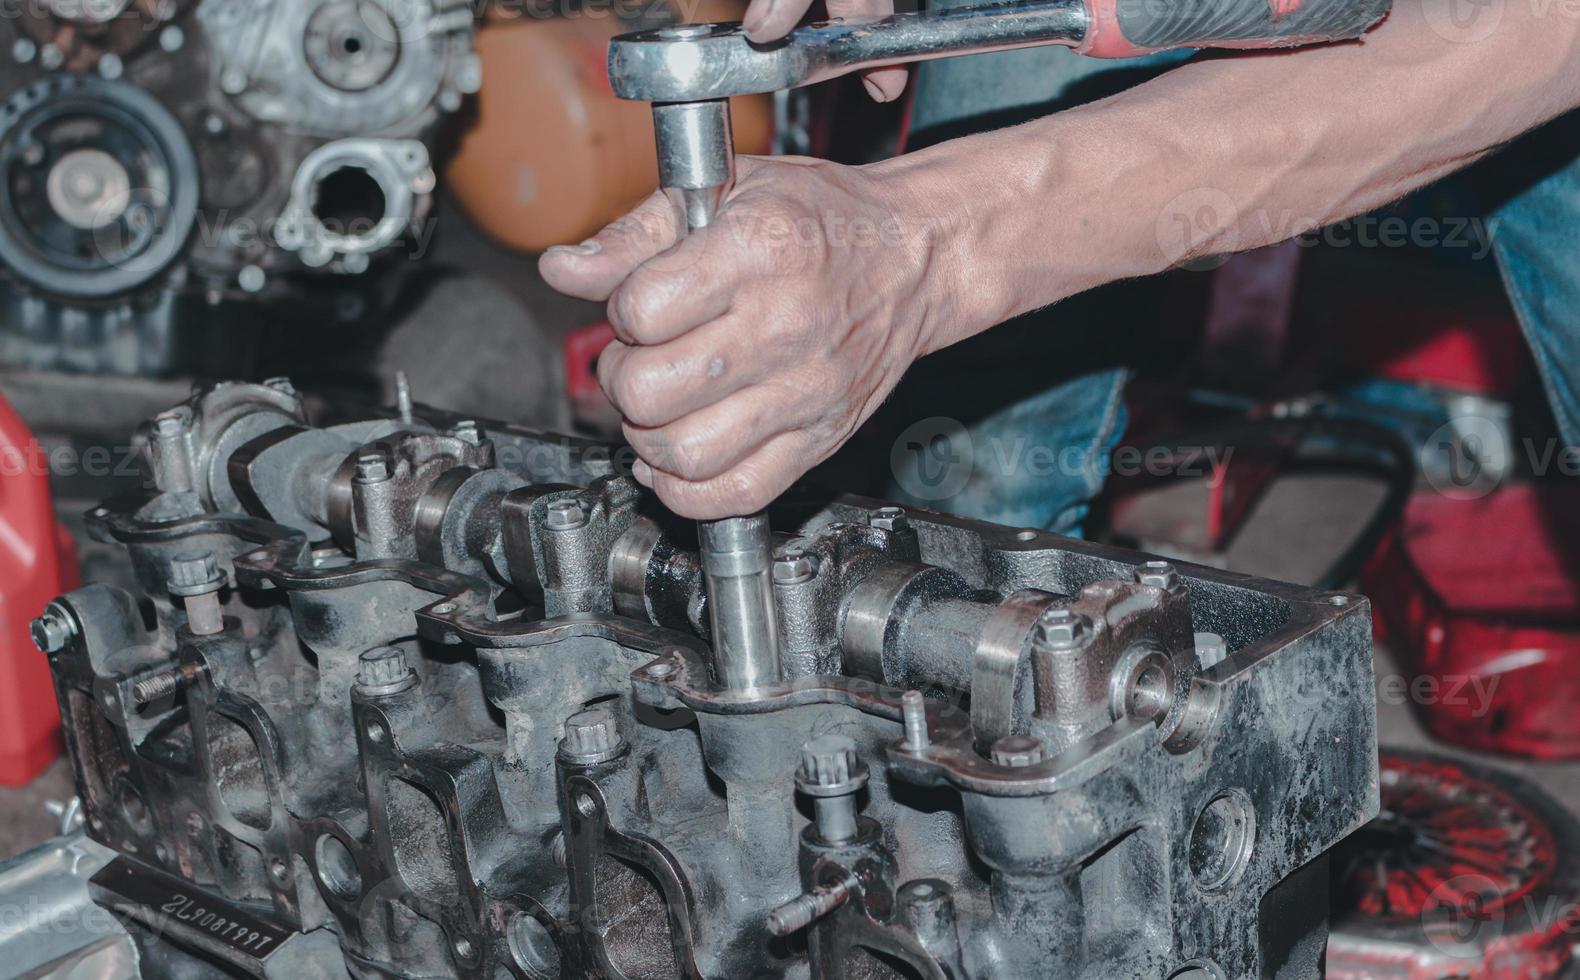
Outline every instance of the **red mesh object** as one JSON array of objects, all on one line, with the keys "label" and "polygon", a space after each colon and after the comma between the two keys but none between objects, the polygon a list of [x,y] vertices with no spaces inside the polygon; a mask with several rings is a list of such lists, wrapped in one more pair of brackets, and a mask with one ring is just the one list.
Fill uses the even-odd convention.
[{"label": "red mesh object", "polygon": [[0,785],[26,785],[59,755],[59,720],[48,663],[31,639],[29,624],[55,596],[78,585],[74,546],[55,518],[51,499],[46,455],[15,411],[0,397]]},{"label": "red mesh object", "polygon": [[1553,980],[1570,976],[1572,939],[1580,925],[1577,826],[1558,804],[1522,779],[1432,756],[1384,752],[1380,763],[1380,815],[1332,852],[1334,910],[1327,957],[1326,980]]},{"label": "red mesh object", "polygon": [[1580,612],[1580,568],[1568,546],[1580,531],[1580,496],[1572,483],[1557,482],[1539,485],[1507,485],[1480,499],[1458,499],[1428,491],[1414,497],[1399,528],[1362,572],[1362,590],[1373,599],[1378,638],[1393,648],[1406,674],[1430,680],[1409,700],[1426,729],[1442,741],[1484,751],[1545,759],[1580,759]]}]

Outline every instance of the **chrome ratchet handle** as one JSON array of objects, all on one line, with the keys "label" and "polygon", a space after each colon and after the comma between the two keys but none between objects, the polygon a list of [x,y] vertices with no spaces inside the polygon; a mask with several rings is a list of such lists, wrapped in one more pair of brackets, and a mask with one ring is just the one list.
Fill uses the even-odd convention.
[{"label": "chrome ratchet handle", "polygon": [[607,61],[613,92],[620,98],[656,102],[689,102],[769,92],[798,87],[877,66],[1047,45],[1067,45],[1088,56],[1113,58],[1179,48],[1251,49],[1305,45],[1360,37],[1388,13],[1392,0],[1028,0],[898,15],[869,22],[830,21],[798,28],[776,43],[754,44],[735,23],[683,25],[619,36],[611,42]]},{"label": "chrome ratchet handle", "polygon": [[763,45],[750,42],[737,23],[683,25],[623,35],[610,42],[608,67],[612,89],[622,99],[664,102],[695,101],[769,92],[799,87],[882,65],[1052,44],[1079,45],[1085,35],[1087,19],[1083,0],[1032,0],[1028,2],[953,9],[929,14],[897,14],[872,22],[852,23],[837,20],[797,28],[781,41]]}]

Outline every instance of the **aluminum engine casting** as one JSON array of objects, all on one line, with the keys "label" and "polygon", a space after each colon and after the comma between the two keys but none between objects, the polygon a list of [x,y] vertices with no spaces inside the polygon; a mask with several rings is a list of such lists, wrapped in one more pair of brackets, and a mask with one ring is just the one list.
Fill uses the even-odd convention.
[{"label": "aluminum engine casting", "polygon": [[481,63],[473,51],[474,11],[468,0],[39,0],[0,20],[0,325],[0,361],[33,367],[128,373],[169,371],[182,354],[178,332],[216,302],[299,304],[316,316],[326,307],[344,322],[388,301],[392,279],[430,246],[435,154],[442,122],[481,86]]},{"label": "aluminum engine casting", "polygon": [[1326,926],[1325,851],[1377,813],[1377,765],[1369,615],[1366,600],[1170,564],[1090,543],[800,490],[773,510],[780,673],[745,688],[718,684],[700,565],[687,524],[664,513],[604,446],[407,405],[351,423],[314,427],[289,383],[217,385],[151,422],[143,431],[158,492],[109,502],[89,514],[96,535],[129,551],[142,594],[95,584],[62,597],[34,625],[54,669],[90,835],[120,855],[92,880],[96,898],[134,919],[145,976],[195,955],[252,976],[1125,978],[1317,976]]}]

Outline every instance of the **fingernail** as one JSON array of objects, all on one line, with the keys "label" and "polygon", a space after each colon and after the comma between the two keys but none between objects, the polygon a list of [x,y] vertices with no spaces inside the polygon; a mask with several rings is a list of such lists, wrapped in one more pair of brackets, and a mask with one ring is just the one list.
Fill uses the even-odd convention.
[{"label": "fingernail", "polygon": [[632,472],[633,477],[640,483],[645,486],[652,488],[653,472],[650,466],[645,462],[641,460],[637,460],[633,465]]},{"label": "fingernail", "polygon": [[560,245],[549,246],[546,253],[553,254],[573,255],[579,257],[586,257],[598,254],[602,251],[602,244],[595,240],[589,240],[576,246]]},{"label": "fingernail", "polygon": [[775,5],[775,0],[761,0],[752,4],[742,26],[744,31],[749,37],[759,32],[770,18]]}]

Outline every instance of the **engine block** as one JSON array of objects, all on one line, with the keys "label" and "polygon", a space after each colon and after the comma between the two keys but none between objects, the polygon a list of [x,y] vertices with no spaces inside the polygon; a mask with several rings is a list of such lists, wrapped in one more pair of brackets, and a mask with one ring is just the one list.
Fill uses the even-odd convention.
[{"label": "engine block", "polygon": [[1172,564],[1077,540],[799,490],[772,511],[779,678],[747,688],[719,684],[695,529],[664,512],[607,446],[405,404],[349,422],[315,427],[289,383],[215,385],[143,427],[154,490],[94,509],[92,533],[130,553],[139,593],[94,584],[59,598],[33,626],[53,669],[90,836],[119,855],[92,879],[95,899],[133,919],[145,975],[567,977],[1136,978],[1318,977],[1326,929],[1325,851],[1377,813],[1377,761],[1369,607],[1364,599]]}]

